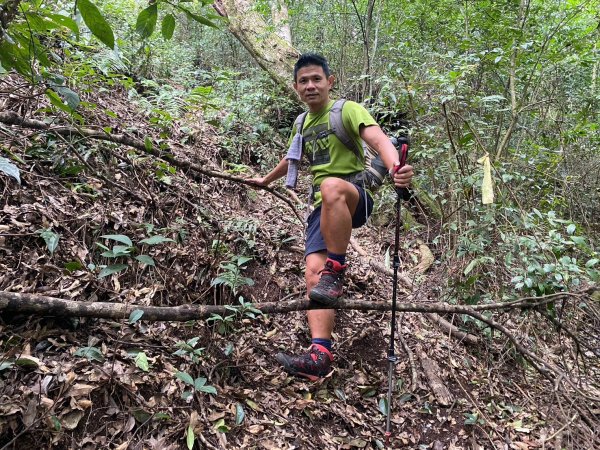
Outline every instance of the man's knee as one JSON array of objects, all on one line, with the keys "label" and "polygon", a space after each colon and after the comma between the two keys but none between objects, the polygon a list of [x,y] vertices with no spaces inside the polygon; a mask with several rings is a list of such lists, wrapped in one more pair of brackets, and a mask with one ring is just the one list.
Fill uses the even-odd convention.
[{"label": "man's knee", "polygon": [[346,181],[339,178],[331,177],[327,178],[321,183],[320,188],[321,193],[323,202],[327,203],[329,202],[341,200],[347,200],[348,196],[352,195],[352,190],[355,190],[355,187],[350,183]]}]

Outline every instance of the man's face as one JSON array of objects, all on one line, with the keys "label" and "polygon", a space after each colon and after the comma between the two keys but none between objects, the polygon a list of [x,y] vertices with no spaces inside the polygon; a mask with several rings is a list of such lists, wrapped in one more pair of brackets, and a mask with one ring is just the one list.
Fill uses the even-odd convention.
[{"label": "man's face", "polygon": [[303,102],[307,104],[311,112],[318,112],[329,103],[329,92],[333,86],[334,78],[331,74],[328,78],[324,72],[322,67],[317,65],[309,65],[299,69],[294,84],[294,88]]}]

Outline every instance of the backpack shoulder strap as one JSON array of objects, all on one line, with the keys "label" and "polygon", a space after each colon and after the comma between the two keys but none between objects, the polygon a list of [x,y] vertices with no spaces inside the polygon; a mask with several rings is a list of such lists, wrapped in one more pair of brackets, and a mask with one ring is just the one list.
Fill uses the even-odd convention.
[{"label": "backpack shoulder strap", "polygon": [[303,128],[304,123],[308,112],[304,112],[297,116],[297,117],[294,123],[294,124],[296,128],[296,132],[302,134]]},{"label": "backpack shoulder strap", "polygon": [[360,159],[363,159],[360,151],[355,142],[350,136],[343,124],[342,113],[343,107],[346,101],[345,99],[338,99],[334,104],[330,112],[329,117],[330,126],[333,132],[338,139],[351,151]]}]

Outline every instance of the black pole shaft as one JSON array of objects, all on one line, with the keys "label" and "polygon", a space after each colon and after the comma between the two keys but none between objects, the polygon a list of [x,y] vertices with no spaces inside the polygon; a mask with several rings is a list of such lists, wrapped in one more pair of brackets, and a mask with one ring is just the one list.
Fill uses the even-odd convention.
[{"label": "black pole shaft", "polygon": [[401,195],[400,190],[396,187],[396,193],[397,197],[396,204],[396,214],[395,241],[393,263],[393,278],[392,301],[392,314],[390,340],[388,354],[388,384],[387,407],[386,433],[386,442],[391,436],[391,408],[393,385],[393,372],[395,364],[397,360],[394,347],[395,340],[396,318],[397,284],[399,261],[399,245],[401,214]]}]

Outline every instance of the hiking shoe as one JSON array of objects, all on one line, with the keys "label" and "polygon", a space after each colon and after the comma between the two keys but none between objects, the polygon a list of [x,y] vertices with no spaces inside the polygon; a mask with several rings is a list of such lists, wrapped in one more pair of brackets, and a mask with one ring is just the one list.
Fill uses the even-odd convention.
[{"label": "hiking shoe", "polygon": [[309,293],[309,299],[327,306],[333,306],[341,296],[343,291],[343,284],[345,269],[347,268],[347,264],[343,265],[336,261],[327,258],[324,268],[320,271],[321,277],[318,283]]},{"label": "hiking shoe", "polygon": [[283,366],[285,371],[293,375],[305,377],[312,381],[314,381],[326,375],[330,372],[333,359],[331,352],[321,345],[317,344],[312,344],[308,353],[298,356],[287,355],[283,353],[279,353],[275,356],[278,362]]}]

